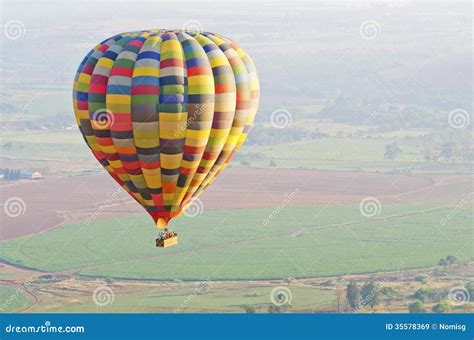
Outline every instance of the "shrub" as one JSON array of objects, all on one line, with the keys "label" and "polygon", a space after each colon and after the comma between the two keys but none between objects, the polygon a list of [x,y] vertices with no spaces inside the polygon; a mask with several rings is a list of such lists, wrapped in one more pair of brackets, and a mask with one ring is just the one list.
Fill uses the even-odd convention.
[{"label": "shrub", "polygon": [[421,301],[417,301],[408,305],[409,314],[410,313],[426,313],[426,310],[422,302]]}]

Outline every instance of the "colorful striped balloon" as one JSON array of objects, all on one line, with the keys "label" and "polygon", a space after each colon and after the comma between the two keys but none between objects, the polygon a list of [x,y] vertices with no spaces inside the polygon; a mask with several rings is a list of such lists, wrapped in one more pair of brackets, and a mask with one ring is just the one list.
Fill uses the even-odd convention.
[{"label": "colorful striped balloon", "polygon": [[203,192],[229,163],[246,138],[255,116],[259,99],[259,83],[255,67],[250,57],[234,42],[218,34],[177,30],[151,30],[119,34],[102,42],[89,52],[80,65],[75,78],[73,92],[74,110],[79,128],[86,142],[99,162],[122,187],[147,210],[159,228],[166,228],[171,219],[180,215],[193,200]]}]

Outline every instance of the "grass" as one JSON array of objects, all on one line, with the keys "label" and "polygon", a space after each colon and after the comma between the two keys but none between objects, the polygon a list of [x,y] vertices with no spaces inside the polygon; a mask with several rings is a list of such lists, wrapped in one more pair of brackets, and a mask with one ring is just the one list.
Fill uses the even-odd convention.
[{"label": "grass", "polygon": [[8,286],[0,285],[0,313],[14,312],[17,310],[26,306],[28,302],[26,295],[21,291],[12,287]]},{"label": "grass", "polygon": [[[1,121],[7,121],[16,116],[15,120],[33,120],[60,112],[72,112],[72,97],[71,90],[67,88],[63,89],[48,89],[45,85],[40,89],[20,89],[21,94],[10,95],[7,102],[13,107],[2,114]],[[25,103],[30,103],[31,108],[24,110]],[[18,113],[21,113],[20,117],[18,119]]]},{"label": "grass", "polygon": [[[232,165],[238,167],[242,165],[239,160],[245,160],[250,162],[250,166],[257,167],[268,167],[273,160],[277,167],[288,168],[305,168],[325,170],[387,171],[412,172],[440,172],[444,173],[469,172],[471,165],[466,163],[444,161],[428,162],[424,160],[422,147],[419,137],[427,133],[427,129],[415,129],[374,134],[371,138],[345,137],[338,136],[338,132],[342,132],[347,136],[354,132],[364,132],[368,127],[329,123],[320,123],[316,125],[320,131],[327,133],[330,137],[320,139],[264,146],[243,146]],[[0,152],[4,157],[35,160],[46,159],[73,162],[76,168],[80,168],[77,163],[92,159],[90,152],[76,128],[71,130],[8,132],[4,133],[2,147]],[[403,150],[403,154],[392,160],[384,159],[385,146],[395,142]],[[303,119],[295,122],[294,127],[302,127],[312,130],[315,124],[313,120]]]},{"label": "grass", "polygon": [[39,131],[37,130],[25,132],[8,132],[2,135],[2,143],[17,142],[30,143],[34,141],[40,142],[42,144],[61,144],[84,145],[84,141],[80,133],[77,128],[67,130],[43,130]]},{"label": "grass", "polygon": [[[327,138],[266,146],[255,146],[244,148],[239,152],[239,159],[247,159],[246,155],[253,153],[259,153],[265,155],[259,159],[249,158],[250,166],[268,167],[270,161],[274,161],[277,167],[290,168],[306,168],[326,170],[386,171],[450,172],[469,172],[470,164],[455,163],[446,161],[427,162],[423,159],[421,143],[415,139],[377,138],[370,139],[329,137]],[[403,150],[403,154],[392,160],[384,160],[385,146],[394,142]]]},{"label": "grass", "polygon": [[[177,312],[184,313],[217,313],[229,313],[242,312],[241,306],[247,304],[256,306],[258,312],[266,312],[271,302],[270,297],[273,286],[258,286],[253,288],[239,284],[223,284],[209,282],[206,290],[197,284],[193,286],[181,287],[176,286],[170,287],[154,287],[146,286],[141,289],[135,286],[129,290],[125,289],[120,290],[113,286],[110,287],[114,295],[113,302],[102,307],[97,307],[89,295],[81,296],[76,294],[72,299],[73,303],[58,303],[44,304],[35,308],[32,312],[65,313],[93,313],[97,312],[112,313],[138,313],[142,312],[169,313]],[[288,285],[292,295],[291,304],[300,311],[310,311],[317,306],[321,310],[329,308],[334,298],[334,291],[313,287],[303,287]]]},{"label": "grass", "polygon": [[90,151],[84,142],[79,132],[75,130],[45,131],[38,131],[14,133],[6,133],[2,138],[2,143],[3,147],[0,150],[0,154],[5,157],[20,159],[26,158],[39,159],[53,159],[62,161],[69,160],[81,161],[88,160],[92,158]]},{"label": "grass", "polygon": [[[472,211],[468,209],[458,209],[450,215],[451,208],[442,211],[422,213],[423,209],[437,208],[430,206],[385,205],[378,217],[368,218],[361,216],[357,205],[334,205],[330,206],[290,206],[283,208],[268,224],[263,221],[275,212],[272,208],[208,211],[197,217],[182,217],[172,223],[172,229],[179,232],[180,245],[165,249],[158,249],[153,245],[156,232],[150,219],[144,215],[98,220],[90,224],[70,224],[38,235],[2,242],[1,257],[12,263],[47,271],[72,271],[83,275],[120,278],[205,280],[260,279],[314,277],[426,267],[436,265],[439,259],[448,255],[454,255],[461,261],[470,261],[474,256],[470,241],[473,229],[472,222]],[[441,223],[449,213],[449,223]]]}]

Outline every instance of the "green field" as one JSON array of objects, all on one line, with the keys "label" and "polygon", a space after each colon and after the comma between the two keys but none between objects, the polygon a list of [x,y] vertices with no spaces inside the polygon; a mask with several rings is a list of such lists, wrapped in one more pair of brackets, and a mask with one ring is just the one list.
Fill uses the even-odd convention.
[{"label": "green field", "polygon": [[[98,220],[90,224],[71,224],[38,235],[7,241],[2,244],[1,258],[16,264],[52,272],[71,271],[83,275],[122,278],[151,279],[190,279],[201,280],[260,279],[313,277],[385,271],[433,266],[445,255],[454,255],[461,261],[471,261],[474,257],[470,236],[473,231],[471,209],[459,209],[452,213],[452,207],[444,208],[429,206],[383,205],[380,215],[370,218],[364,217],[360,214],[358,205],[287,206],[278,211],[270,208],[208,211],[197,217],[183,217],[173,222],[172,228],[179,233],[180,245],[165,249],[158,249],[153,245],[156,232],[150,218],[144,215]],[[263,222],[268,216],[274,216],[268,224]],[[440,223],[450,214],[449,223]]]},{"label": "green field", "polygon": [[[115,293],[113,303],[98,308],[90,297],[75,299],[81,301],[72,304],[56,306],[49,308],[40,307],[32,311],[54,313],[95,313],[99,311],[107,313],[129,313],[150,312],[167,313],[180,312],[217,313],[241,312],[241,306],[245,304],[255,305],[259,311],[266,312],[270,301],[271,287],[257,287],[253,288],[246,286],[222,286],[217,283],[209,282],[207,291],[198,287],[200,286],[181,288],[177,286],[168,288],[164,287],[147,287],[146,291],[135,291]],[[309,312],[316,307],[322,310],[330,307],[334,299],[334,291],[313,287],[301,287],[288,285],[292,295],[292,306],[298,306],[298,310],[305,310]]]},{"label": "green field", "polygon": [[[60,112],[65,112],[72,111],[72,97],[71,90],[67,87],[62,88],[58,87],[52,88],[42,84],[39,88],[33,89],[25,89],[17,90],[22,94],[12,95],[9,96],[7,102],[11,106],[1,116],[0,121],[7,121],[21,112],[20,120],[32,120],[36,119]],[[25,110],[25,103],[30,103],[30,108]]]},{"label": "green field", "polygon": [[65,144],[78,145],[83,146],[84,142],[83,138],[77,128],[73,129],[72,128],[69,130],[55,130],[51,131],[47,130],[23,132],[7,132],[2,135],[2,141],[5,143],[12,142],[29,143],[34,142],[38,142],[42,144]]},{"label": "green field", "polygon": [[91,159],[90,151],[84,142],[82,137],[77,130],[70,130],[46,131],[16,132],[5,133],[2,137],[2,142],[3,146],[0,150],[1,155],[5,157],[23,159],[51,159],[63,161],[82,161]]},{"label": "green field", "polygon": [[[304,168],[326,170],[369,171],[394,172],[418,172],[465,173],[471,171],[472,164],[462,162],[458,160],[454,162],[443,158],[431,162],[424,160],[422,136],[427,133],[425,129],[416,129],[373,134],[370,138],[351,137],[351,131],[363,131],[368,128],[341,124],[318,123],[310,120],[303,120],[294,126],[304,126],[311,131],[316,128],[330,136],[317,139],[262,146],[254,145],[246,145],[240,150],[231,166],[237,167],[241,166],[262,167],[276,166],[282,168]],[[33,161],[43,159],[73,162],[75,164],[93,160],[89,150],[77,129],[69,130],[13,131],[4,133],[1,151],[2,156],[14,159],[28,159]],[[393,160],[384,159],[385,146],[394,142],[404,151]],[[345,137],[337,136],[339,132],[343,132]],[[99,165],[92,162],[98,170]]]},{"label": "green field", "polygon": [[[250,162],[250,166],[267,167],[272,160],[277,167],[290,168],[306,168],[326,170],[388,171],[433,172],[452,173],[459,172],[463,173],[470,172],[471,164],[439,160],[435,162],[428,162],[423,159],[420,141],[415,139],[379,138],[370,139],[329,137],[320,139],[265,146],[253,146],[241,149],[237,157]],[[395,142],[403,150],[403,154],[394,160],[384,159],[385,146]],[[252,156],[258,153],[258,157]],[[235,161],[232,165],[238,165]]]},{"label": "green field", "polygon": [[26,295],[21,291],[12,287],[8,286],[0,285],[0,313],[12,312],[17,310],[26,306],[28,302]]}]

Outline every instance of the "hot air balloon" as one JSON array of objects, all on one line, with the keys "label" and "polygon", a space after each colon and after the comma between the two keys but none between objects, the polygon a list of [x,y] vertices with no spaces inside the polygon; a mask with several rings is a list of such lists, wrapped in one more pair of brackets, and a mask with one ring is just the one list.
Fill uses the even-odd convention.
[{"label": "hot air balloon", "polygon": [[167,230],[169,221],[178,216],[216,179],[229,163],[246,138],[256,114],[259,100],[259,83],[255,67],[250,57],[234,42],[218,34],[194,31],[157,29],[119,34],[101,42],[85,56],[76,73],[73,89],[73,104],[78,127],[94,156],[113,178],[150,214],[158,228],[162,231],[156,241],[157,246],[166,247],[177,243],[177,234]]}]

